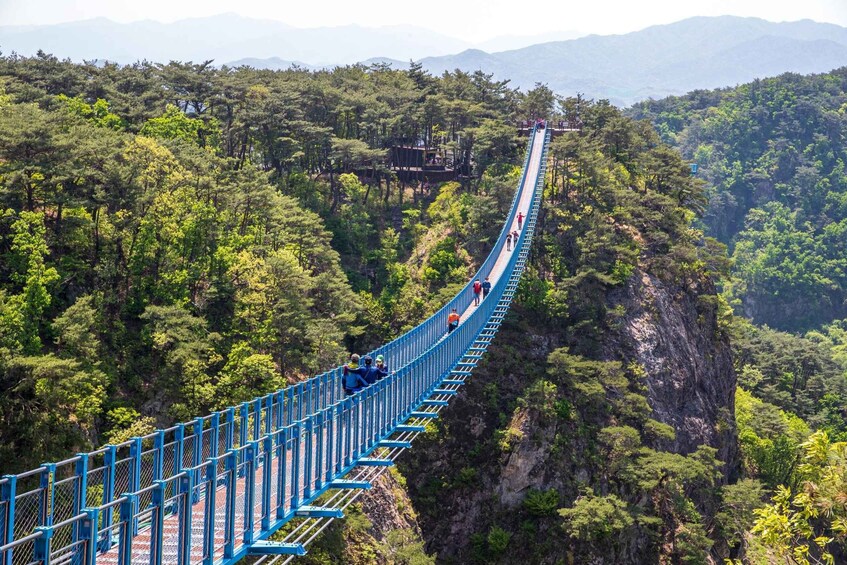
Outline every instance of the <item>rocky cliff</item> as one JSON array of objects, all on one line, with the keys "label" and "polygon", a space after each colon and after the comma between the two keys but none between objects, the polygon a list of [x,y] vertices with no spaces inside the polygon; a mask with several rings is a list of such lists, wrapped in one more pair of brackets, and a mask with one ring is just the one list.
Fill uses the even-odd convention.
[{"label": "rocky cliff", "polygon": [[[599,349],[601,360],[586,360],[583,368],[569,353],[570,365],[557,364],[556,351],[580,349],[581,331],[553,325],[519,303],[483,363],[442,418],[400,461],[400,469],[407,478],[411,503],[418,512],[427,551],[446,563],[490,562],[575,563],[647,563],[663,561],[662,555],[683,551],[679,534],[694,524],[708,524],[716,509],[716,500],[697,484],[703,477],[683,477],[684,469],[700,466],[704,445],[716,449],[715,486],[731,478],[738,464],[733,411],[735,381],[728,341],[719,328],[713,286],[706,280],[701,285],[672,285],[649,273],[636,270],[625,284],[608,290],[604,309],[610,321]],[[599,496],[617,496],[627,504],[634,521],[608,537],[605,547],[589,535],[580,540],[567,533],[557,509],[571,507],[589,491]],[[655,501],[667,495],[662,484],[653,484],[633,466],[656,473],[656,483],[677,481],[679,493],[700,516],[691,522]],[[632,430],[634,444],[623,447],[608,439],[611,430]],[[374,525],[381,523],[382,505],[370,503],[365,510]],[[599,394],[584,374],[595,372],[604,391]]]}]

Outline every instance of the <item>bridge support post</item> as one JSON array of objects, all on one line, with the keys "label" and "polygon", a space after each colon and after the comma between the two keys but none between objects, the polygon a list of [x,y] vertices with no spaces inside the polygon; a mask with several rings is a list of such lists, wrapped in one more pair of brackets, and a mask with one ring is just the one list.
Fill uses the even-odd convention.
[{"label": "bridge support post", "polygon": [[233,557],[234,553],[236,508],[238,456],[237,451],[229,451],[226,456],[225,467],[227,476],[226,489],[226,501],[224,517],[225,523],[224,558],[229,559]]},{"label": "bridge support post", "polygon": [[45,463],[41,465],[40,484],[39,509],[38,524],[41,526],[53,526],[54,493],[53,485],[55,480],[55,464],[49,463]]},{"label": "bridge support post", "polygon": [[[200,472],[196,468],[200,465],[203,460],[203,434],[204,422],[203,418],[199,417],[194,420],[192,428],[193,440],[192,461],[191,466],[196,469],[192,472],[194,475],[193,480],[195,484],[200,483]],[[192,500],[195,504],[199,499],[199,492],[195,491]]]},{"label": "bridge support post", "polygon": [[41,565],[51,565],[51,542],[54,531],[52,526],[41,526],[35,528],[35,532],[40,532],[42,535],[34,540],[34,560]]},{"label": "bridge support post", "polygon": [[327,423],[326,438],[325,442],[326,446],[326,463],[325,474],[323,480],[324,483],[330,482],[335,471],[334,452],[334,446],[336,442],[335,422],[337,415],[337,407],[333,405],[329,405],[327,412]]},{"label": "bridge support post", "polygon": [[[135,493],[141,489],[142,445],[142,437],[137,437],[132,439],[132,443],[130,447],[131,468],[128,483],[128,489],[130,493]],[[132,536],[136,535],[138,530],[137,519],[132,519]]]},{"label": "bridge support post", "polygon": [[206,464],[206,469],[205,478],[206,484],[204,518],[203,547],[203,561],[204,565],[211,565],[214,560],[215,523],[216,519],[216,495],[217,491],[216,487],[217,477],[217,459],[209,459]]},{"label": "bridge support post", "polygon": [[99,508],[85,508],[84,512],[86,516],[81,523],[81,539],[85,541],[82,557],[80,565],[95,565],[98,551],[98,544],[97,540],[98,534],[98,528],[100,513]]},{"label": "bridge support post", "polygon": [[276,398],[277,408],[275,415],[276,416],[275,425],[275,431],[280,430],[283,426],[284,408],[285,396],[283,391],[278,391],[280,392],[275,393]]},{"label": "bridge support post", "polygon": [[262,490],[261,509],[262,507],[261,526],[262,531],[266,531],[270,528],[271,506],[271,489],[273,478],[272,466],[273,444],[273,436],[267,434],[262,441],[262,449],[264,453],[263,461]]},{"label": "bridge support post", "polygon": [[163,559],[164,543],[164,525],[165,503],[165,497],[167,486],[167,482],[161,480],[157,480],[153,482],[155,487],[151,494],[151,503],[153,507],[153,513],[151,527],[151,556],[150,565],[162,565]]},{"label": "bridge support post", "polygon": [[118,565],[131,565],[132,561],[132,544],[135,530],[136,514],[136,510],[138,502],[137,495],[130,493],[125,493],[121,496],[126,499],[120,504],[119,515],[120,524],[119,527],[119,542]]},{"label": "bridge support post", "polygon": [[301,423],[297,422],[291,427],[292,455],[291,462],[292,460],[291,508],[295,509],[299,506],[300,488],[300,465],[299,465],[301,449],[300,444],[302,436],[301,429]]},{"label": "bridge support post", "polygon": [[283,519],[286,513],[285,501],[287,462],[288,427],[283,427],[278,431],[279,437],[277,444],[278,472],[277,480],[278,482],[277,492],[276,515],[277,519]]},{"label": "bridge support post", "polygon": [[272,431],[272,428],[274,420],[273,416],[274,412],[273,394],[268,394],[265,398],[265,435],[269,435]]},{"label": "bridge support post", "polygon": [[211,421],[211,428],[210,449],[209,458],[216,458],[219,454],[220,428],[221,412],[216,412],[212,414]]},{"label": "bridge support post", "polygon": [[185,424],[178,424],[174,432],[173,475],[174,476],[182,472],[183,466],[184,451],[185,431]]},{"label": "bridge support post", "polygon": [[[13,475],[6,475],[2,477],[5,481],[0,487],[0,501],[5,507],[5,512],[0,512],[0,539],[3,545],[11,543],[14,539],[15,509],[15,504],[17,481],[17,476]],[[13,565],[13,550],[9,549],[2,557],[2,565]]]},{"label": "bridge support post", "polygon": [[180,477],[179,482],[179,489],[180,499],[178,515],[178,521],[179,523],[178,530],[177,565],[189,565],[191,552],[192,538],[192,517],[194,482],[194,472],[189,472]]},{"label": "bridge support post", "polygon": [[229,407],[226,411],[226,419],[227,423],[226,434],[226,440],[225,449],[227,452],[233,449],[234,439],[235,415],[235,407]]},{"label": "bridge support post", "polygon": [[254,540],[254,516],[255,508],[253,502],[255,499],[255,490],[256,458],[257,444],[252,441],[245,449],[245,461],[244,465],[246,475],[245,480],[244,497],[245,501],[244,518],[244,527],[243,540],[246,545],[251,545]]},{"label": "bridge support post", "polygon": [[240,423],[239,430],[239,447],[243,447],[247,444],[249,420],[249,404],[246,401],[239,406]]},{"label": "bridge support post", "polygon": [[289,387],[285,392],[287,401],[286,404],[286,412],[285,425],[291,425],[294,420],[294,387]]},{"label": "bridge support post", "polygon": [[[72,511],[74,516],[81,514],[84,508],[87,507],[87,476],[89,464],[89,455],[86,453],[77,453],[79,458],[75,464],[75,471],[76,483],[73,495],[73,509]],[[72,539],[72,543],[78,542],[81,538],[82,523],[78,522],[73,525]]]},{"label": "bridge support post", "polygon": [[307,416],[301,427],[301,438],[305,436],[304,463],[303,483],[304,487],[303,499],[306,500],[310,498],[312,493],[312,478],[313,456],[313,416]]},{"label": "bridge support post", "polygon": [[315,412],[314,419],[313,428],[315,435],[315,451],[314,478],[315,490],[319,491],[322,487],[324,475],[325,460],[324,457],[324,411]]},{"label": "bridge support post", "polygon": [[359,458],[361,442],[362,426],[362,394],[358,394],[353,397],[352,403],[353,433],[353,444],[352,457],[354,461]]},{"label": "bridge support post", "polygon": [[[114,500],[115,478],[116,446],[112,445],[108,445],[104,454],[103,489],[103,505],[109,504]],[[113,522],[113,507],[111,506],[103,510],[103,529],[106,530],[112,526]],[[112,536],[107,535],[102,542],[103,546],[103,551],[108,550],[112,545]]]},{"label": "bridge support post", "polygon": [[262,412],[262,398],[258,398],[253,401],[252,402],[254,414],[253,421],[253,430],[252,441],[258,441],[261,436]]}]

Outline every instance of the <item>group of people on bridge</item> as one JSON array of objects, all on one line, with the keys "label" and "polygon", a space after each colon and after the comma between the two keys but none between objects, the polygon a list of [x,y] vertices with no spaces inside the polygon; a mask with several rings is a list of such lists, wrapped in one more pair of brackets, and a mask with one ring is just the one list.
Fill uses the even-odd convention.
[{"label": "group of people on bridge", "polygon": [[[385,363],[383,355],[377,355],[375,360],[369,355],[365,355],[363,359],[355,353],[350,356],[350,361],[343,366],[343,387],[347,395],[352,395],[383,378],[387,377],[389,373],[388,367]],[[478,278],[473,282],[474,306],[478,307],[481,300],[485,300],[491,289],[491,283],[487,275],[482,283]],[[516,250],[524,215],[521,211],[516,216],[518,229],[506,234],[507,251],[512,251],[512,241]],[[458,327],[461,317],[456,308],[452,308],[448,316],[447,334],[451,333]]]},{"label": "group of people on bridge", "polygon": [[[361,360],[359,355],[354,353],[350,356],[350,360],[343,368],[343,384],[346,395],[352,395],[364,388],[388,376],[389,372],[388,366],[385,364],[383,355],[377,355],[375,364],[372,357],[368,354]],[[363,363],[360,365],[360,359]]]}]

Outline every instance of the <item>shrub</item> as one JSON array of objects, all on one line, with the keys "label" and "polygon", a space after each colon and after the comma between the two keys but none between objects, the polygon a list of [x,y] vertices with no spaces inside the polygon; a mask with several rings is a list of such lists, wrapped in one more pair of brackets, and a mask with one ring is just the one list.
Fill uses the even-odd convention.
[{"label": "shrub", "polygon": [[527,495],[523,502],[523,506],[531,515],[540,517],[554,515],[559,503],[559,493],[554,489],[550,489],[545,491],[541,490],[531,489]]},{"label": "shrub", "polygon": [[502,554],[506,549],[509,543],[512,534],[500,527],[495,525],[489,531],[487,539],[490,552],[495,556]]}]

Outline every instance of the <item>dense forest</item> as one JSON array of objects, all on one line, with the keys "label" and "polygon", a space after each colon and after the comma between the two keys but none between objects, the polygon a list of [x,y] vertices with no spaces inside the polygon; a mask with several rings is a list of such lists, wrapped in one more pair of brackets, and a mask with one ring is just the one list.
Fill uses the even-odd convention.
[{"label": "dense forest", "polygon": [[730,297],[738,301],[738,310],[754,322],[789,331],[807,331],[847,317],[847,138],[847,67],[827,74],[804,76],[789,74],[729,89],[693,92],[687,95],[637,104],[630,113],[635,117],[652,119],[665,142],[675,145],[687,157],[698,164],[698,173],[707,183],[709,200],[702,220],[707,232],[730,246],[735,265]]},{"label": "dense forest", "polygon": [[[735,559],[750,563],[821,563],[845,560],[847,436],[847,310],[845,306],[847,71],[808,77],[789,75],[731,89],[648,102],[624,112],[603,101],[556,97],[544,84],[524,93],[483,73],[429,75],[416,65],[400,71],[382,65],[341,67],[328,71],[264,71],[189,63],[117,65],[76,64],[43,55],[0,57],[0,472],[15,472],[255,397],[336,365],[351,351],[362,351],[402,333],[444,303],[466,280],[495,238],[517,183],[523,147],[515,120],[542,115],[581,126],[553,141],[539,229],[515,305],[486,359],[443,419],[431,425],[391,476],[391,503],[412,525],[391,530],[356,504],[310,548],[309,563],[371,563],[491,562],[706,563]],[[392,147],[421,144],[473,166],[472,175],[436,185],[401,181],[387,162]],[[691,177],[688,160],[698,161],[701,172]]]},{"label": "dense forest", "polygon": [[[348,349],[360,349],[392,338],[440,305],[451,284],[464,282],[473,263],[490,244],[510,201],[520,151],[512,119],[534,101],[483,74],[454,73],[436,79],[413,67],[408,71],[348,66],[329,72],[262,72],[200,64],[77,65],[42,56],[0,58],[0,286],[0,458],[4,472],[19,470],[243,401],[338,364]],[[442,151],[475,156],[476,180],[446,185],[437,193],[420,183],[399,183],[384,158],[389,147],[421,140]]]}]

